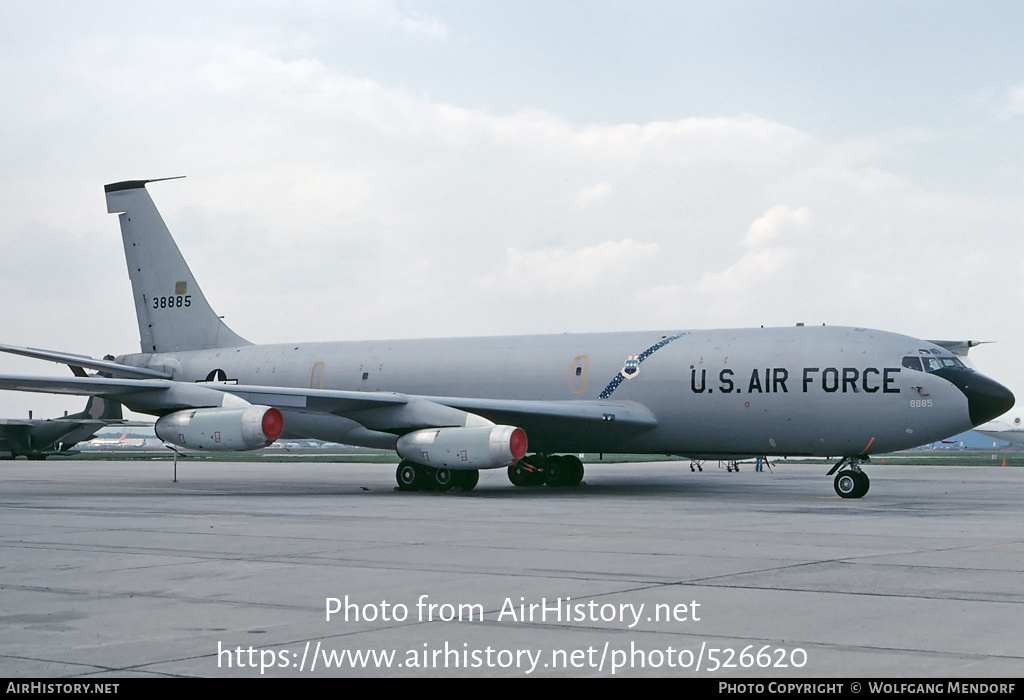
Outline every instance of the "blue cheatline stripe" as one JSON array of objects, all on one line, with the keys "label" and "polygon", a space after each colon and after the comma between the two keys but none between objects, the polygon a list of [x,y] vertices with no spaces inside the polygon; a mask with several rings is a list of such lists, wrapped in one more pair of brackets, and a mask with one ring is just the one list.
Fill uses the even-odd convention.
[{"label": "blue cheatline stripe", "polygon": [[[638,356],[638,364],[643,362],[655,352],[666,345],[681,337],[688,334],[688,332],[682,332],[675,335],[665,338],[656,344],[650,347]],[[626,378],[620,370],[600,394],[599,398],[604,399],[608,398]]]}]

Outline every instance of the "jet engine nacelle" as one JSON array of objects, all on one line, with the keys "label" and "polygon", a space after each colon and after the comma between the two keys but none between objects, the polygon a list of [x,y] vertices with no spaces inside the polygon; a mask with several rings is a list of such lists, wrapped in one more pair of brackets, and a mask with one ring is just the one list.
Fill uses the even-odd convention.
[{"label": "jet engine nacelle", "polygon": [[163,440],[185,448],[219,451],[240,451],[258,449],[272,444],[283,433],[284,419],[279,409],[266,406],[250,405],[238,407],[205,408],[179,411],[164,416],[157,420],[155,426],[156,435]]},{"label": "jet engine nacelle", "polygon": [[438,468],[459,469],[487,469],[505,467],[515,463],[525,455],[527,450],[527,439],[525,431],[517,426],[492,426],[435,428],[416,431],[399,438],[395,448],[401,457],[422,465]]}]

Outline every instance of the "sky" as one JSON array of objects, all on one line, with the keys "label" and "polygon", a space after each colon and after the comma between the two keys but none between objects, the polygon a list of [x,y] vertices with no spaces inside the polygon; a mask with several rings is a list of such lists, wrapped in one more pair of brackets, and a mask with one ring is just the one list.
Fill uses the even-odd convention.
[{"label": "sky", "polygon": [[[974,365],[1024,397],[1024,329],[1015,312],[1024,295],[1024,15],[1021,2],[787,2],[383,0],[70,3],[7,3],[0,29],[0,342],[98,356],[139,351],[139,338],[116,216],[105,214],[104,183],[186,175],[148,188],[213,307],[237,333],[254,342],[266,342],[827,324],[877,328],[919,337],[997,341],[971,351]],[[84,399],[0,392],[0,416],[48,416],[81,409]],[[0,373],[68,375],[64,366],[0,355]]]}]

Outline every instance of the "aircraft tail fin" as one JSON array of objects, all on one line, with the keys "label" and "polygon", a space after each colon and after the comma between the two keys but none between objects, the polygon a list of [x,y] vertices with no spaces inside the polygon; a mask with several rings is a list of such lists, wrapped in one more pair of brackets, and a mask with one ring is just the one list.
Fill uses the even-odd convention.
[{"label": "aircraft tail fin", "polygon": [[82,417],[99,421],[124,421],[124,414],[121,409],[121,403],[113,399],[105,398],[101,396],[90,396],[85,405],[85,409],[82,413]]},{"label": "aircraft tail fin", "polygon": [[114,183],[104,186],[108,213],[118,213],[129,276],[132,284],[143,353],[152,353],[241,346],[251,344],[233,332],[216,314],[207,301],[146,189],[146,184],[157,180],[139,180]]},{"label": "aircraft tail fin", "polygon": [[123,419],[122,405],[118,402],[111,399],[98,396],[90,396],[87,402],[85,412],[92,417],[103,420],[119,421]]},{"label": "aircraft tail fin", "polygon": [[92,420],[123,421],[123,416],[122,405],[117,401],[99,396],[90,396],[87,401],[86,407],[82,412],[70,415],[66,415],[65,418]]}]

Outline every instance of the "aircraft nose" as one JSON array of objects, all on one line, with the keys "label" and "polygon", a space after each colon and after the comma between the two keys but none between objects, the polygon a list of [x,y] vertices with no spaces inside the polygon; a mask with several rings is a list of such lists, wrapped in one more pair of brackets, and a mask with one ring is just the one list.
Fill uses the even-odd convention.
[{"label": "aircraft nose", "polygon": [[976,427],[991,420],[1010,410],[1015,402],[1015,397],[1009,389],[995,381],[973,370],[958,368],[944,368],[934,373],[956,385],[967,398],[971,422]]}]

